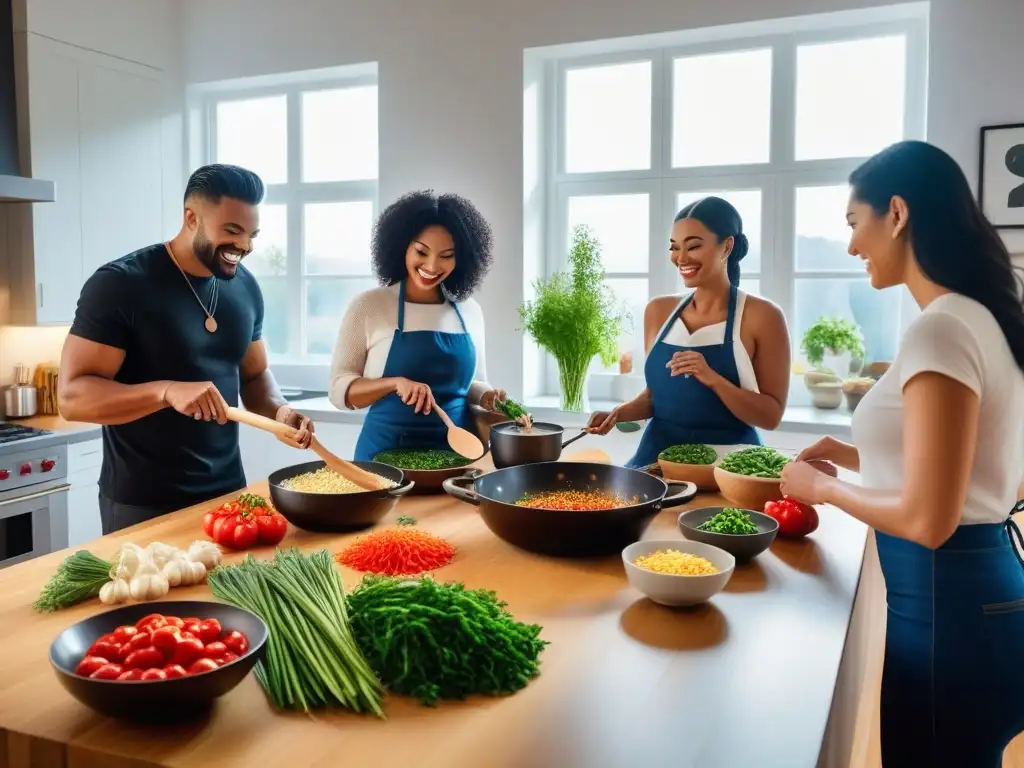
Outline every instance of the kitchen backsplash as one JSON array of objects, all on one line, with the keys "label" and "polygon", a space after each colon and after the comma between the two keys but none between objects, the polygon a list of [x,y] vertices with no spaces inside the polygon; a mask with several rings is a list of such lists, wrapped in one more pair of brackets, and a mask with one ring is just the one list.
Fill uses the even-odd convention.
[{"label": "kitchen backsplash", "polygon": [[28,366],[34,374],[37,365],[49,363],[58,364],[63,344],[69,330],[69,326],[41,326],[35,327],[13,326],[0,327],[0,387],[13,383],[15,365],[22,364]]}]

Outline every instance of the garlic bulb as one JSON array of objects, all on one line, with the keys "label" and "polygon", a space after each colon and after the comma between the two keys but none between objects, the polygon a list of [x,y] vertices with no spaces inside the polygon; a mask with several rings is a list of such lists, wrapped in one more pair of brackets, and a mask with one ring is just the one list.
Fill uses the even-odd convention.
[{"label": "garlic bulb", "polygon": [[192,543],[188,549],[187,554],[192,561],[202,563],[205,567],[206,572],[210,572],[220,564],[222,555],[221,551],[214,542],[197,540]]},{"label": "garlic bulb", "polygon": [[114,605],[126,602],[129,598],[130,594],[129,583],[123,579],[119,578],[108,582],[100,588],[99,598],[104,605]]},{"label": "garlic bulb", "polygon": [[169,588],[173,588],[183,584],[182,566],[184,565],[183,561],[175,559],[166,563],[161,572],[168,582]]},{"label": "garlic bulb", "polygon": [[153,563],[144,563],[133,576],[129,585],[130,594],[133,599],[141,601],[155,600],[166,596],[170,587],[168,580]]},{"label": "garlic bulb", "polygon": [[147,555],[144,549],[134,544],[126,543],[119,550],[114,559],[115,565],[114,571],[111,575],[112,578],[130,579],[146,559]]},{"label": "garlic bulb", "polygon": [[151,561],[158,569],[163,567],[168,561],[174,557],[175,553],[181,551],[177,548],[160,542],[153,542],[148,545],[145,551]]}]

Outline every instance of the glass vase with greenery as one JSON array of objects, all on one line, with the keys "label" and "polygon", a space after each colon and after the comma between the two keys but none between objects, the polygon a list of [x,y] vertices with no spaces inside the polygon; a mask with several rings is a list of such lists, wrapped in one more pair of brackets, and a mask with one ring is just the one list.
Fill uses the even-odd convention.
[{"label": "glass vase with greenery", "polygon": [[[863,363],[865,352],[862,335],[858,326],[851,321],[842,318],[820,317],[805,333],[802,340],[802,348],[807,360],[816,370],[833,373],[844,379],[850,373],[851,363],[856,364],[858,371]],[[842,357],[849,354],[845,370],[833,371],[824,365],[826,357]]]},{"label": "glass vase with greenery", "polygon": [[594,357],[599,357],[604,365],[611,365],[617,361],[619,351],[618,342],[624,326],[630,319],[604,281],[605,274],[600,257],[600,245],[590,229],[582,225],[574,228],[568,271],[555,273],[549,280],[534,282],[535,298],[522,304],[519,308],[522,329],[529,333],[536,343],[553,357],[558,365],[562,411],[583,413],[589,368]]}]

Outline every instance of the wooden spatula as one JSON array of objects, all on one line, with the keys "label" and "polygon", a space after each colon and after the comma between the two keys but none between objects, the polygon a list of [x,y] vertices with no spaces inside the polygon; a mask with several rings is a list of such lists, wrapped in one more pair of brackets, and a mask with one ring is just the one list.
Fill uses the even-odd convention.
[{"label": "wooden spatula", "polygon": [[476,460],[482,457],[484,453],[484,447],[479,438],[467,430],[457,426],[450,418],[442,408],[434,404],[433,408],[448,428],[447,436],[449,445],[453,451],[470,460]]},{"label": "wooden spatula", "polygon": [[[366,490],[380,490],[392,487],[390,481],[367,471],[337,456],[324,447],[314,434],[311,441],[310,448],[324,461],[326,466],[362,488]],[[281,436],[290,437],[295,434],[296,430],[287,425],[254,413],[229,406],[227,414],[229,420],[248,425]]]}]

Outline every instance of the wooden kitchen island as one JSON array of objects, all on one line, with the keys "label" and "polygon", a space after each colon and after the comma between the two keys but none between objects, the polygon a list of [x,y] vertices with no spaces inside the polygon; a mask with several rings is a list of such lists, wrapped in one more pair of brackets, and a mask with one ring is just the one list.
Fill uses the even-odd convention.
[{"label": "wooden kitchen island", "polygon": [[[431,709],[397,696],[386,699],[387,721],[338,710],[310,715],[272,711],[253,675],[219,701],[211,717],[195,724],[160,727],[132,725],[104,718],[80,704],[61,688],[47,658],[49,643],[65,627],[105,609],[97,600],[51,615],[34,614],[31,605],[67,550],[0,571],[0,618],[4,639],[0,663],[0,768],[139,768],[143,766],[289,766],[545,768],[551,767],[796,768],[849,764],[867,651],[851,647],[864,630],[850,625],[869,613],[855,604],[868,535],[866,527],[834,509],[822,508],[820,529],[804,542],[779,541],[751,564],[738,567],[726,590],[698,609],[674,610],[656,605],[628,586],[620,557],[579,561],[545,558],[518,551],[490,534],[473,507],[442,495],[404,498],[384,524],[401,514],[415,516],[423,529],[449,539],[459,550],[454,562],[435,576],[495,590],[518,620],[540,624],[550,645],[542,654],[542,674],[514,697],[446,703]],[[213,502],[93,542],[85,548],[108,559],[123,541],[145,544],[157,540],[184,547],[201,536],[201,516]],[[339,551],[354,535],[316,535],[292,528],[282,546]],[[675,509],[662,511],[645,537],[679,539]],[[213,599],[206,585],[173,589],[168,599]],[[722,504],[718,496],[702,494],[689,507]],[[362,575],[343,569],[346,586],[352,588]],[[265,494],[266,484],[254,484],[252,491]],[[255,549],[256,556],[270,556],[272,549]]]}]

